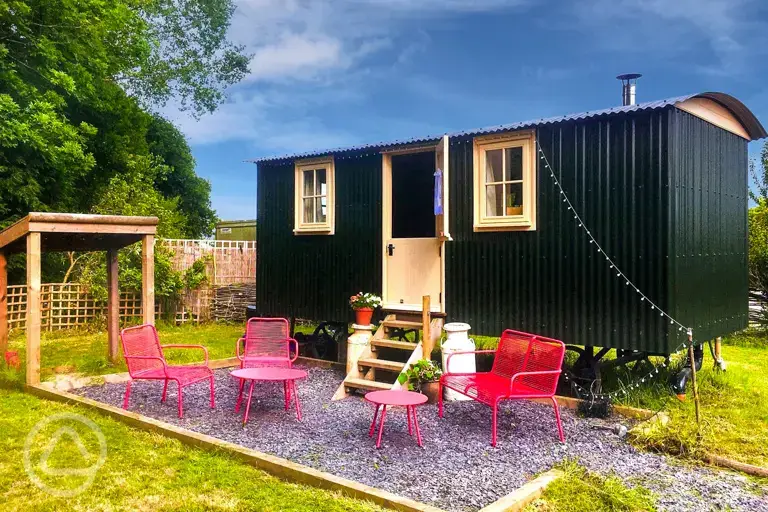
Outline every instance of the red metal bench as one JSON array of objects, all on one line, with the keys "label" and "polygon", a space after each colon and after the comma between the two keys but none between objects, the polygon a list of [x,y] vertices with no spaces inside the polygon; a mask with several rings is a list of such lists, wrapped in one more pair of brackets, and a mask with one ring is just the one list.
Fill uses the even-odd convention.
[{"label": "red metal bench", "polygon": [[462,354],[492,353],[496,355],[490,372],[469,373],[444,373],[440,380],[439,405],[439,416],[443,418],[443,388],[445,387],[492,407],[492,446],[496,446],[497,436],[497,414],[499,402],[503,400],[526,399],[552,399],[560,442],[564,442],[564,438],[557,401],[554,397],[565,352],[565,345],[561,341],[531,334],[506,329],[502,335],[497,349],[453,353],[447,358],[446,365],[449,369],[451,357]]}]

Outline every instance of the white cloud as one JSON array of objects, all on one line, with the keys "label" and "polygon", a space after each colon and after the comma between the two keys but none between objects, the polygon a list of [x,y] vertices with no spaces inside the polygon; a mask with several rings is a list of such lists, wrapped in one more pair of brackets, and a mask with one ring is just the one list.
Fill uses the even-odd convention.
[{"label": "white cloud", "polygon": [[256,50],[249,64],[250,73],[247,77],[247,81],[271,80],[289,77],[300,79],[311,79],[318,70],[326,70],[345,67],[349,64],[349,60],[342,52],[342,43],[337,39],[323,37],[313,38],[293,34],[289,34],[277,43],[260,47]]}]

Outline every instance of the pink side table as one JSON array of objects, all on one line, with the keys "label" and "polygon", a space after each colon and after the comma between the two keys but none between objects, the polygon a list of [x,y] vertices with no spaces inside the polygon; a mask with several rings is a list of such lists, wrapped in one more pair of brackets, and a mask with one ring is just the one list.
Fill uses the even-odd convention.
[{"label": "pink side table", "polygon": [[[383,430],[386,416],[387,406],[402,406],[406,407],[409,435],[413,435],[413,429],[414,427],[416,432],[418,445],[423,446],[422,440],[416,414],[415,406],[425,403],[428,399],[425,395],[415,392],[399,390],[386,390],[370,392],[365,395],[366,400],[376,405],[376,408],[369,432],[369,437],[373,437],[375,430],[377,416],[380,408],[383,408],[381,414],[378,435],[376,444],[376,448],[380,448]],[[413,417],[413,427],[411,422],[411,414]]]},{"label": "pink side table", "polygon": [[[243,425],[247,424],[255,381],[268,381],[277,382],[281,381],[284,383],[285,405],[287,411],[292,397],[295,403],[297,418],[300,422],[302,418],[301,408],[295,382],[296,380],[306,378],[308,374],[306,371],[291,368],[271,367],[259,367],[234,370],[231,375],[244,381],[251,381],[249,389],[245,413],[243,421]],[[239,412],[242,401],[242,385],[235,408],[235,412]]]}]

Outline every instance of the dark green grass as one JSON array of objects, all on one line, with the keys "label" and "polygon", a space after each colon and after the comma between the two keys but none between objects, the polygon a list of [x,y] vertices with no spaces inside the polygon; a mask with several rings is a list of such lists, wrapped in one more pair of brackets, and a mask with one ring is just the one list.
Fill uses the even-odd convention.
[{"label": "dark green grass", "polygon": [[[0,389],[0,477],[0,500],[3,511],[113,510],[166,511],[220,510],[225,511],[369,511],[380,509],[368,503],[350,499],[336,493],[284,482],[234,459],[226,454],[202,451],[163,436],[132,429],[121,423],[81,408],[40,399],[20,392]],[[54,496],[35,486],[28,477],[23,464],[23,449],[26,437],[36,423],[56,413],[75,413],[91,419],[106,437],[107,455],[105,463],[98,471],[92,485],[84,492],[72,498]],[[76,423],[66,423],[80,435],[89,453],[85,458],[69,437],[62,437],[48,460],[48,466],[55,469],[87,468],[94,464],[98,450],[98,439],[84,427]],[[39,475],[39,463],[53,432],[63,424],[53,424],[39,434],[31,446],[31,460]],[[81,475],[43,477],[43,482],[58,489],[75,489],[85,480]]]},{"label": "dark green grass", "polygon": [[584,468],[575,463],[566,461],[557,467],[565,474],[551,483],[545,490],[541,498],[525,508],[525,512],[621,512],[656,511],[655,497],[649,490],[640,486],[629,488],[616,476],[609,476],[605,477],[589,472]]}]

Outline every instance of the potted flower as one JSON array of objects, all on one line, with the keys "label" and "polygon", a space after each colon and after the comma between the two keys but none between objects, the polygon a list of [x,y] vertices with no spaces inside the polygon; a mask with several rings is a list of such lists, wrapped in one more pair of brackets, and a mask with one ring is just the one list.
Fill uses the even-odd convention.
[{"label": "potted flower", "polygon": [[506,214],[509,216],[522,215],[522,205],[516,205],[516,193],[512,192],[507,196]]},{"label": "potted flower", "polygon": [[442,374],[441,370],[436,363],[430,360],[422,359],[412,364],[409,368],[398,376],[398,382],[401,384],[407,384],[407,390],[423,393],[428,399],[427,403],[435,403],[438,401],[439,387],[439,380]]},{"label": "potted flower", "polygon": [[382,301],[380,297],[374,294],[359,292],[358,294],[351,296],[349,301],[352,308],[355,311],[356,319],[355,323],[359,325],[370,325],[374,309],[380,306]]}]

